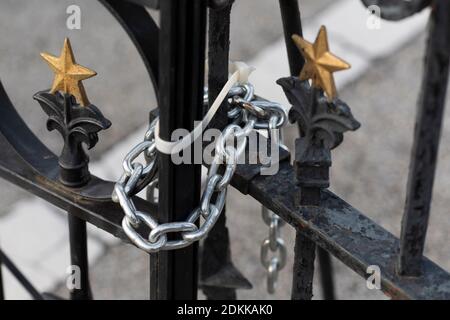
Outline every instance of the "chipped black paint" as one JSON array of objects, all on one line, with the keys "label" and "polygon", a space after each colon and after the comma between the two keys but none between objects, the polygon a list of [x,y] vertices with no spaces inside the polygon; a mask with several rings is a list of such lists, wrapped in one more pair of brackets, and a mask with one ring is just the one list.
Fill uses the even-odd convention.
[{"label": "chipped black paint", "polygon": [[424,248],[432,197],[432,193],[437,162],[443,116],[448,83],[450,50],[450,2],[445,0],[437,0],[431,15],[429,35],[421,94],[419,99],[411,158],[404,215],[402,220],[401,245],[399,260],[399,273],[406,276],[420,276],[422,269],[422,256]]}]

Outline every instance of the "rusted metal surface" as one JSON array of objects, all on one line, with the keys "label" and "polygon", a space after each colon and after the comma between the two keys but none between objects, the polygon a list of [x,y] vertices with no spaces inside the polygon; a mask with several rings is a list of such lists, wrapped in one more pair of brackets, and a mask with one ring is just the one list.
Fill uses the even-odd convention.
[{"label": "rusted metal surface", "polygon": [[296,235],[294,252],[295,250],[295,257],[293,269],[293,277],[291,295],[291,300],[311,300],[313,296],[313,288],[314,266],[316,247],[315,243],[304,235],[302,231],[298,229]]},{"label": "rusted metal surface", "polygon": [[296,183],[293,167],[288,162],[283,162],[280,166],[280,171],[275,176],[258,176],[249,183],[249,194],[258,201],[269,209],[275,212],[293,227],[301,229],[307,237],[329,252],[363,277],[366,276],[367,267],[374,264],[381,267],[382,290],[391,297],[401,299],[450,299],[450,276],[447,272],[425,257],[423,259],[423,272],[422,277],[414,279],[398,276],[396,270],[396,265],[399,248],[399,239],[371,220],[343,200],[329,191],[323,191],[321,197],[321,207],[296,206],[294,194],[298,192],[299,188]]}]

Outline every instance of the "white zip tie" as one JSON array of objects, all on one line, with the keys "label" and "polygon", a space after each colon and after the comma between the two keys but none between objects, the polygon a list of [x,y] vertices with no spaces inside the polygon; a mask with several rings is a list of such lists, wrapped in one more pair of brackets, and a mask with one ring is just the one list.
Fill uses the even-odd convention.
[{"label": "white zip tie", "polygon": [[188,134],[178,141],[173,142],[162,139],[159,135],[159,120],[157,121],[155,129],[155,141],[157,150],[162,153],[173,155],[178,153],[186,148],[199,138],[214,116],[223,102],[226,98],[229,91],[236,83],[241,84],[247,84],[250,73],[255,70],[254,68],[249,66],[243,62],[235,62],[229,67],[233,73],[224,86],[201,122]]}]

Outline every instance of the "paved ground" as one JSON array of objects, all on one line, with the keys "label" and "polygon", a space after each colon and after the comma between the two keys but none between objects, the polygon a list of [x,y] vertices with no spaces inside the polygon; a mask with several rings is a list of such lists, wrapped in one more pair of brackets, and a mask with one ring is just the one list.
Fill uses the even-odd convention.
[{"label": "paved ground", "polygon": [[[347,135],[344,144],[333,153],[332,190],[390,231],[398,236],[404,198],[417,92],[419,87],[425,37],[422,22],[412,23],[411,19],[394,27],[388,25],[378,33],[367,34],[358,24],[364,18],[363,11],[355,11],[349,1],[333,1],[335,8],[327,7],[332,1],[309,1],[301,1],[307,37],[313,37],[319,23],[325,23],[329,29],[332,49],[353,64],[353,71],[338,76],[341,97],[351,106],[355,117],[364,125],[358,132]],[[59,147],[58,139],[45,131],[43,124],[45,119],[39,107],[30,98],[34,92],[49,86],[51,79],[50,72],[38,56],[39,51],[59,52],[64,35],[70,36],[78,61],[96,70],[100,76],[85,82],[89,96],[116,125],[100,137],[101,142],[92,155],[97,164],[94,168],[106,176],[117,175],[112,164],[104,162],[102,155],[116,148],[119,154],[131,144],[132,138],[118,147],[116,144],[145,123],[144,113],[154,105],[154,96],[148,79],[131,44],[107,12],[93,1],[43,1],[55,9],[42,12],[43,0],[3,0],[0,6],[0,74],[3,82],[22,115],[33,130],[56,151]],[[255,83],[261,95],[280,101],[284,98],[273,82],[276,78],[287,73],[277,1],[267,0],[237,0],[234,8],[231,58],[251,62],[258,67]],[[92,230],[91,255],[95,257],[91,275],[93,290],[97,298],[144,299],[148,297],[148,256],[128,245],[118,245],[107,237]],[[278,293],[272,297],[264,292],[264,271],[259,263],[259,244],[268,232],[259,217],[259,204],[232,189],[228,206],[228,221],[233,245],[232,250],[236,264],[255,286],[253,291],[239,291],[239,298],[288,298],[290,289],[291,258],[281,275]],[[448,251],[450,223],[446,209],[449,204],[448,186],[450,147],[450,119],[447,113],[442,139],[439,165],[426,250],[426,255],[450,271],[450,258]],[[24,255],[29,251],[23,244],[6,241],[5,236],[15,234],[15,220],[11,217],[17,213],[27,218],[27,207],[49,210],[45,205],[5,182],[0,181],[0,216],[0,237],[7,251],[14,252],[20,247]],[[385,298],[381,293],[367,290],[364,281],[335,260],[338,298],[355,299],[376,299]],[[82,31],[65,30],[65,8],[74,2],[81,5],[83,17]],[[51,223],[52,231],[46,236],[54,252],[66,238],[62,216]],[[50,288],[50,275],[64,276],[64,269],[56,270],[43,265],[46,273],[42,288]],[[291,145],[296,132],[293,126],[286,130],[286,141]],[[289,227],[285,227],[284,237],[292,247],[293,233]],[[12,15],[16,18],[14,23],[5,24]],[[39,228],[34,225],[25,232],[31,233]],[[64,296],[65,290],[61,286],[55,290]],[[58,258],[60,266],[66,266],[65,261]],[[316,290],[315,298],[321,298],[320,290]],[[43,273],[30,271],[39,278]]]}]

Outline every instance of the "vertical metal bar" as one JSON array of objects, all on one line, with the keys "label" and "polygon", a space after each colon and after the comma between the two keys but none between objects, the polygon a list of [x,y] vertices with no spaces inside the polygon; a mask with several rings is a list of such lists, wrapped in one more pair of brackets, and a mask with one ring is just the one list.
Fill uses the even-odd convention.
[{"label": "vertical metal bar", "polygon": [[[205,295],[209,300],[232,300],[236,299],[236,289],[246,289],[251,288],[251,284],[245,279],[232,263],[229,234],[226,224],[226,207],[224,207],[222,213],[213,229],[209,233],[203,244],[201,264],[201,278],[202,288]],[[209,107],[213,103],[221,89],[228,79],[229,41],[230,25],[230,14],[233,1],[230,0],[209,1],[210,8],[209,13],[208,54],[208,67],[209,73],[208,77]],[[210,126],[215,128],[222,129],[228,124],[229,120],[227,114],[228,105],[225,100],[223,104],[214,118]]]},{"label": "vertical metal bar", "polygon": [[[209,69],[208,80],[209,105],[210,107],[227,81],[229,72],[228,68],[230,40],[230,17],[232,4],[232,0],[230,4],[216,9],[210,8],[209,13],[208,49],[208,71]],[[228,104],[225,99],[219,109],[210,126],[215,128],[222,129],[228,124],[228,118],[227,114]]]},{"label": "vertical metal bar", "polygon": [[[166,0],[160,2],[160,62],[159,69],[160,137],[165,140],[170,141],[172,132],[178,128],[193,129],[194,121],[201,118],[203,105],[204,64],[206,25],[206,0]],[[188,247],[180,250],[159,252],[150,256],[150,299],[196,299],[197,295],[198,261],[198,244],[196,243]],[[186,164],[174,165],[169,155],[159,153],[159,222],[163,223],[171,221],[184,221],[190,213],[198,204],[200,195],[201,175],[201,165]]]},{"label": "vertical metal bar", "polygon": [[291,300],[311,300],[313,295],[313,287],[314,267],[315,253],[316,247],[315,243],[307,238],[301,231],[297,230],[295,242],[295,254],[293,270],[293,279],[291,295]]},{"label": "vertical metal bar", "polygon": [[[210,107],[228,79],[228,71],[229,49],[231,1],[230,3],[214,8],[209,8],[208,55],[208,94],[209,105]],[[229,242],[229,234],[226,225],[226,206],[223,211],[215,226],[208,235],[203,246],[202,258],[201,277],[204,280],[220,273],[223,268],[227,268],[231,261],[231,254]],[[233,288],[210,286],[203,284],[203,291],[208,300],[236,299],[236,290]],[[227,101],[223,101],[222,105],[210,126],[215,128],[222,129],[228,124],[228,118],[227,113],[228,105]],[[218,255],[214,251],[220,248],[222,254]],[[220,279],[224,281],[227,279]]]},{"label": "vertical metal bar", "polygon": [[289,62],[290,70],[292,76],[299,75],[302,68],[304,64],[304,60],[303,56],[299,53],[298,49],[295,45],[291,38],[292,35],[295,34],[302,36],[302,29],[300,12],[297,0],[279,0],[284,32],[285,40]]},{"label": "vertical metal bar", "polygon": [[[201,270],[202,290],[208,300],[235,300],[237,297],[235,288],[232,287],[236,280],[234,276],[234,267],[231,261],[231,254],[229,237],[229,233],[226,224],[226,217],[222,214],[214,227],[209,233],[207,238],[206,238],[202,249]],[[214,279],[213,283],[211,286],[209,279]]]},{"label": "vertical metal bar", "polygon": [[335,300],[335,294],[333,274],[333,267],[331,257],[329,253],[320,247],[317,247],[317,253],[319,265],[320,277],[322,289],[322,295],[325,300]]},{"label": "vertical metal bar", "polygon": [[[295,242],[294,253],[293,279],[292,283],[291,300],[311,300],[313,295],[313,288],[314,266],[316,247],[315,243],[306,237],[301,229],[297,229]],[[300,184],[301,189],[301,193],[298,198],[300,204],[298,205],[319,206],[321,189],[317,187],[305,187]]]},{"label": "vertical metal bar", "polygon": [[[298,75],[303,67],[304,63],[304,59],[298,50],[291,38],[294,33],[302,36],[301,16],[298,3],[298,0],[279,0],[280,9],[282,18],[286,47],[291,75],[294,76]],[[325,300],[334,300],[335,297],[334,292],[334,281],[332,271],[331,256],[330,258],[329,253],[318,247],[318,253],[320,268],[322,288]],[[307,240],[301,239],[300,243]]]},{"label": "vertical metal bar", "polygon": [[433,9],[430,18],[430,26],[421,95],[419,99],[415,130],[407,188],[407,195],[402,224],[399,264],[399,274],[409,276],[419,276],[421,272],[422,257],[428,224],[432,194],[442,123],[448,79],[450,48],[450,2],[446,0],[436,0],[433,5]]},{"label": "vertical metal bar", "polygon": [[13,275],[17,280],[25,289],[32,297],[33,299],[38,300],[44,300],[44,298],[30,282],[24,275],[17,267],[0,248],[0,260],[4,265]]},{"label": "vertical metal bar", "polygon": [[89,280],[89,267],[88,256],[87,241],[86,222],[74,215],[74,209],[70,209],[68,213],[69,236],[70,242],[70,247],[71,265],[76,266],[80,268],[80,289],[75,288],[71,290],[70,294],[71,300],[88,300],[92,299],[92,293]]},{"label": "vertical metal bar", "polygon": [[[77,129],[83,130],[88,133],[89,142],[95,145],[98,140],[97,132],[92,132],[84,127],[89,120],[96,121],[97,125],[102,129],[107,129],[111,124],[96,108],[90,105],[85,107],[91,110],[90,116],[84,115],[83,121],[79,121],[71,126],[73,120],[77,118],[77,113],[74,108],[74,101],[69,93],[64,93],[63,105],[58,106],[64,109],[64,118],[59,120],[65,124],[64,130],[59,131],[62,135],[64,139],[64,146],[58,161],[59,165],[59,182],[69,188],[79,188],[88,184],[91,178],[88,165],[89,159],[82,145],[85,141],[83,137],[75,134]],[[87,249],[87,243],[86,222],[80,218],[79,209],[72,207],[67,210],[68,218],[71,264],[79,268],[80,288],[75,287],[71,289],[70,293],[71,299],[78,300],[83,300],[92,299],[91,289],[89,283],[89,267]]]},{"label": "vertical metal bar", "polygon": [[[70,290],[70,298],[73,300],[92,300],[92,294],[89,282],[89,268],[87,242],[86,222],[74,215],[77,209],[73,207],[67,210],[68,216],[69,239],[70,247],[70,255],[71,265],[79,267],[80,288],[74,288]],[[90,179],[90,175],[88,167],[88,158],[81,147],[81,143],[77,144],[77,148],[69,148],[69,141],[72,142],[76,139],[70,139],[66,138],[64,148],[59,161],[60,168],[59,175],[59,179],[62,184],[74,188],[81,187],[87,184]],[[65,96],[66,104],[69,98]],[[66,109],[72,106],[66,105]]]}]

